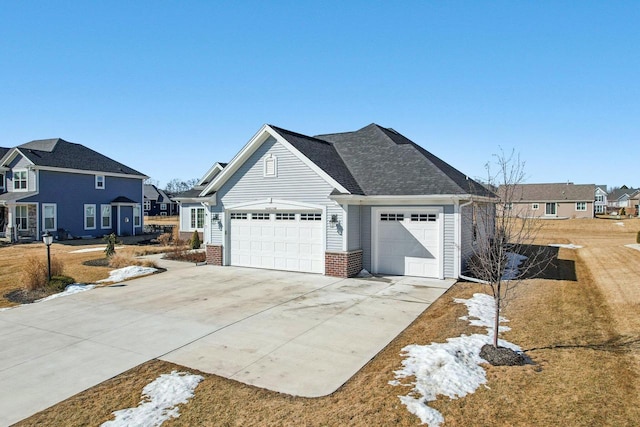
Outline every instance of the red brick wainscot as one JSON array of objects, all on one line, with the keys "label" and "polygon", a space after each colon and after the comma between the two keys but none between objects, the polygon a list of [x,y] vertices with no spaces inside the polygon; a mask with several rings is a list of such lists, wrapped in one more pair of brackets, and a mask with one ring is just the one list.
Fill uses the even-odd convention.
[{"label": "red brick wainscot", "polygon": [[362,270],[363,250],[354,250],[356,251],[338,252],[325,252],[325,274],[329,276],[346,278],[355,276]]},{"label": "red brick wainscot", "polygon": [[223,245],[206,245],[206,261],[208,265],[222,266],[223,256],[222,257],[223,251]]}]

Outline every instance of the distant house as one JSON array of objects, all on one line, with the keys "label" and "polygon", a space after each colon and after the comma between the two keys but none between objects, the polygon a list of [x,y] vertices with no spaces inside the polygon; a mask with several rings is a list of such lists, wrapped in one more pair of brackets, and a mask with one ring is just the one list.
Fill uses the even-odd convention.
[{"label": "distant house", "polygon": [[173,197],[174,201],[178,203],[179,207],[179,227],[180,239],[190,239],[194,231],[198,231],[202,242],[204,238],[203,231],[204,231],[205,211],[209,207],[210,197],[201,197],[200,194],[209,183],[226,167],[227,163],[216,162],[202,177],[193,188],[185,192],[178,194]]},{"label": "distant house", "polygon": [[594,210],[595,214],[607,214],[607,206],[608,196],[607,189],[606,185],[596,185],[595,191],[595,195]]},{"label": "distant house", "polygon": [[630,215],[636,215],[636,207],[633,202],[640,191],[639,189],[629,188],[623,187],[609,192],[607,196],[608,200],[608,209],[610,213],[620,214],[623,208],[625,210],[625,214]]},{"label": "distant house", "polygon": [[143,208],[145,216],[172,216],[178,214],[178,204],[163,190],[158,188],[154,185],[148,184],[144,184],[144,203]]},{"label": "distant house", "polygon": [[13,148],[0,150],[0,237],[10,241],[39,239],[44,232],[50,232],[57,238],[100,236],[114,232],[120,235],[133,235],[141,233],[143,224],[142,214],[143,182],[147,177],[143,174],[82,145],[73,143],[58,138],[32,141]]},{"label": "distant house", "polygon": [[[544,183],[542,184],[518,184],[510,187],[509,202],[501,206],[501,210],[507,215],[525,217],[556,218],[594,218],[596,188],[594,184],[552,183]],[[504,186],[498,189],[498,195],[504,195],[506,191]]]},{"label": "distant house", "polygon": [[[203,232],[208,264],[214,264],[317,273],[340,277],[352,277],[364,269],[373,273],[438,278],[457,277],[462,273],[479,239],[488,239],[481,221],[493,221],[495,195],[483,186],[391,128],[371,124],[356,131],[313,136],[308,136],[265,124],[234,157],[228,165],[215,164],[191,193],[177,197],[181,205],[181,230]],[[485,216],[475,214],[477,208],[490,214]]]}]

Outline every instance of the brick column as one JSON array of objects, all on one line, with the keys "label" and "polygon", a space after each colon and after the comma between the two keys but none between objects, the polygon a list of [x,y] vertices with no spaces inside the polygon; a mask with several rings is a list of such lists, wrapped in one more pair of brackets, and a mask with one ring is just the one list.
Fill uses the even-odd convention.
[{"label": "brick column", "polygon": [[223,265],[222,261],[223,261],[223,245],[206,245],[206,261],[208,265],[212,265],[221,266]]},{"label": "brick column", "polygon": [[338,252],[325,252],[325,274],[329,276],[347,278],[356,276],[362,269],[363,250],[354,250],[356,251]]}]

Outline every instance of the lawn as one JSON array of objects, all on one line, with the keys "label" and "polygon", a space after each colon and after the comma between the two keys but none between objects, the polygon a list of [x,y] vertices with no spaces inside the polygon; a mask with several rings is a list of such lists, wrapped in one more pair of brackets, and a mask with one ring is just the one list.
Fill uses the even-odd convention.
[{"label": "lawn", "polygon": [[[444,415],[445,426],[548,425],[590,426],[595,425],[634,426],[640,421],[640,320],[638,314],[640,303],[640,252],[623,246],[635,242],[640,220],[598,220],[545,221],[538,244],[571,243],[584,247],[579,249],[560,248],[562,279],[531,279],[518,288],[517,296],[504,311],[512,330],[503,334],[505,339],[524,348],[536,364],[519,367],[486,367],[488,383],[473,394],[457,400],[441,397],[432,405]],[[460,282],[454,286],[342,387],[329,396],[312,399],[284,395],[159,361],[148,362],[20,422],[18,426],[45,425],[97,425],[112,418],[113,411],[138,405],[143,387],[161,375],[176,369],[204,375],[189,404],[180,406],[180,418],[166,422],[165,426],[350,425],[419,426],[419,420],[407,411],[396,396],[409,391],[389,384],[402,361],[401,350],[405,345],[443,342],[448,338],[485,331],[458,318],[467,313],[464,305],[452,302],[454,298],[468,298],[484,288],[480,285]]]}]

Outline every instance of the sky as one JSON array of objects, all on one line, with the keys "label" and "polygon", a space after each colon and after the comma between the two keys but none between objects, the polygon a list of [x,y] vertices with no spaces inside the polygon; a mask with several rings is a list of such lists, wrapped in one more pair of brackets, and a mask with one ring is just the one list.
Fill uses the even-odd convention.
[{"label": "sky", "polygon": [[308,135],[353,131],[372,123],[391,127],[471,177],[487,178],[486,166],[500,151],[517,153],[525,164],[526,183],[557,182],[640,187],[640,2],[636,1],[305,1],[3,1],[0,17],[0,146],[11,147],[36,139],[59,138],[85,145],[146,174],[163,186],[170,180],[199,178],[217,161],[228,162],[265,123]]}]

